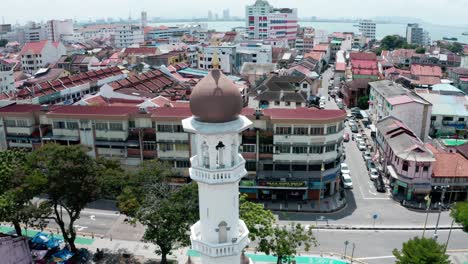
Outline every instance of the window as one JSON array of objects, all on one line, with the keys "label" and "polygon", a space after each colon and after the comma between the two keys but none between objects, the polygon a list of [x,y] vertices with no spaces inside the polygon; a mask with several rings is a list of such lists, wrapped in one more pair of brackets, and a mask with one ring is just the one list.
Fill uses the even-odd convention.
[{"label": "window", "polygon": [[325,153],[326,152],[330,152],[335,150],[336,146],[336,144],[329,144],[331,145],[326,145]]},{"label": "window", "polygon": [[416,165],[415,170],[416,173],[419,172],[419,167],[420,166]]},{"label": "window", "polygon": [[71,130],[77,130],[79,128],[78,123],[79,122],[67,122],[67,128]]},{"label": "window", "polygon": [[184,132],[182,125],[174,125],[173,127],[173,131],[176,132],[180,133],[183,132]]},{"label": "window", "polygon": [[242,152],[249,153],[254,153],[255,151],[255,145],[251,144],[253,145],[242,145]]},{"label": "window", "polygon": [[307,135],[308,133],[308,128],[306,127],[295,127],[294,130],[294,134],[297,135]]},{"label": "window", "polygon": [[108,130],[108,124],[103,122],[98,122],[94,124],[96,125],[95,126],[96,130]]},{"label": "window", "polygon": [[466,119],[461,117],[457,120],[460,122],[464,122],[465,120]]},{"label": "window", "polygon": [[285,102],[285,106],[290,106],[291,104],[291,102],[287,101]]},{"label": "window", "polygon": [[143,142],[143,150],[148,151],[152,151],[156,150],[156,144],[153,142]]},{"label": "window", "polygon": [[298,154],[303,154],[307,153],[308,149],[308,147],[304,146],[295,146],[293,148],[292,147],[293,153]]},{"label": "window", "polygon": [[278,101],[276,101],[274,102],[275,106],[279,106],[280,104],[280,102]]},{"label": "window", "polygon": [[187,144],[175,144],[175,150],[178,151],[189,151],[189,145]]},{"label": "window", "polygon": [[336,133],[336,126],[328,126],[327,129],[327,134],[332,134]]},{"label": "window", "polygon": [[157,125],[157,131],[160,132],[173,132],[173,126],[171,125]]},{"label": "window", "polygon": [[310,152],[308,153],[315,154],[319,154],[323,153],[323,146],[311,146],[310,148]]},{"label": "window", "polygon": [[172,143],[160,143],[159,146],[160,146],[160,150],[163,151],[171,151],[175,148],[174,147]]},{"label": "window", "polygon": [[152,121],[152,125],[151,126],[152,128],[156,128],[156,122],[154,121]]},{"label": "window", "polygon": [[53,122],[53,124],[54,128],[59,129],[65,129],[65,122],[61,121],[57,121]]},{"label": "window", "polygon": [[129,128],[135,128],[136,126],[135,121],[134,120],[130,120],[128,124]]},{"label": "window", "polygon": [[425,165],[424,167],[423,165],[423,172],[428,172],[429,170],[429,166]]},{"label": "window", "polygon": [[260,153],[273,153],[273,146],[271,145],[260,145],[259,150]]},{"label": "window", "polygon": [[323,131],[324,131],[323,127],[312,127],[310,130],[310,135],[323,135]]},{"label": "window", "polygon": [[402,170],[404,171],[408,171],[409,163],[406,161],[404,161],[402,166]]},{"label": "window", "polygon": [[291,147],[287,145],[280,145],[276,146],[276,151],[280,153],[290,153],[290,149]]},{"label": "window", "polygon": [[109,130],[114,131],[122,131],[123,129],[123,127],[122,123],[109,123]]},{"label": "window", "polygon": [[431,116],[431,121],[435,121],[436,120],[436,116]]},{"label": "window", "polygon": [[5,120],[6,126],[9,127],[15,127],[16,125],[16,121],[14,120]]},{"label": "window", "polygon": [[291,133],[291,127],[276,127],[276,134],[283,135],[290,135]]},{"label": "window", "polygon": [[303,83],[302,86],[302,88],[308,88],[308,84],[307,83]]},{"label": "window", "polygon": [[445,116],[444,118],[443,116],[443,121],[453,121],[453,117],[451,117]]},{"label": "window", "polygon": [[176,163],[176,167],[179,168],[186,168],[190,167],[190,162],[187,160],[177,160]]}]

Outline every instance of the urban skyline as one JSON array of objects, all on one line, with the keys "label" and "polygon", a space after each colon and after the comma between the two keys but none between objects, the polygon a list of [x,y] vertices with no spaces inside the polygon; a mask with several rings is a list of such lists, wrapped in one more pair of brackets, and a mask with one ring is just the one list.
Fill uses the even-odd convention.
[{"label": "urban skyline", "polygon": [[[10,12],[2,15],[7,23],[14,24],[18,22],[22,24],[28,21],[38,21],[47,20],[52,18],[59,19],[71,18],[85,21],[111,17],[116,18],[138,18],[142,10],[148,11],[149,17],[172,18],[206,18],[208,9],[222,18],[222,11],[229,8],[231,17],[245,17],[244,5],[253,4],[254,0],[243,0],[235,3],[206,0],[184,3],[186,8],[181,9],[175,5],[161,5],[160,1],[153,1],[145,0],[134,2],[127,0],[104,0],[97,2],[89,0],[80,1],[80,5],[94,7],[87,10],[85,15],[78,8],[72,8],[75,4],[73,0],[56,1],[52,0],[49,7],[45,8],[43,3],[24,0],[8,0],[2,2],[2,7]],[[467,22],[463,23],[458,17],[463,17],[466,0],[445,1],[432,0],[426,1],[419,0],[410,2],[399,0],[382,10],[382,1],[367,1],[363,3],[357,0],[345,1],[339,0],[340,3],[332,8],[326,3],[312,3],[301,0],[291,3],[287,3],[288,7],[299,9],[299,19],[314,17],[327,18],[347,18],[354,19],[363,18],[384,17],[394,14],[404,17],[416,17],[429,23],[443,25],[467,26]],[[287,4],[278,0],[270,1],[272,5],[281,7]],[[26,6],[29,8],[16,8],[19,6]],[[200,6],[208,7],[201,9],[196,7]],[[437,17],[433,16],[434,13],[438,13]],[[413,10],[418,10],[417,14]]]}]

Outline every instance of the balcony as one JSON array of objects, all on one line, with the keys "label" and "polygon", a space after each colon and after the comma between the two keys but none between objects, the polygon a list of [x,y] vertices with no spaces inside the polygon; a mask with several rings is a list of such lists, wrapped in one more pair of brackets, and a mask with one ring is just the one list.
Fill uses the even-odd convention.
[{"label": "balcony", "polygon": [[249,232],[243,220],[239,220],[238,227],[238,234],[236,238],[232,238],[231,242],[219,244],[214,244],[203,241],[201,232],[200,221],[194,224],[191,228],[191,239],[192,249],[197,251],[202,254],[212,257],[219,257],[237,255],[241,254],[242,250],[248,245],[250,241],[248,237]]},{"label": "balcony", "polygon": [[277,153],[273,154],[273,160],[276,161],[313,161],[317,160],[330,161],[334,160],[341,155],[341,152],[337,152],[337,150],[318,154],[306,153],[300,153],[302,154],[294,153]]},{"label": "balcony", "polygon": [[446,126],[453,127],[460,129],[464,129],[466,126],[466,122],[464,121],[442,121],[442,124]]},{"label": "balcony", "polygon": [[158,141],[179,141],[188,142],[188,133],[179,133],[175,132],[171,133],[165,132],[157,132],[156,136]]},{"label": "balcony", "polygon": [[190,168],[190,176],[193,180],[204,183],[209,184],[217,184],[232,183],[238,181],[247,174],[245,167],[245,161],[243,157],[239,153],[238,159],[241,161],[233,167],[224,168],[220,169],[210,169],[204,168],[198,164],[197,156],[192,157],[191,159],[192,168]]},{"label": "balcony", "polygon": [[35,126],[31,126],[27,127],[6,127],[7,134],[16,135],[30,135],[34,132],[35,128]]},{"label": "balcony", "polygon": [[316,135],[274,135],[274,143],[323,143],[331,141],[337,141],[341,139],[343,135],[343,130],[342,130],[332,134]]}]

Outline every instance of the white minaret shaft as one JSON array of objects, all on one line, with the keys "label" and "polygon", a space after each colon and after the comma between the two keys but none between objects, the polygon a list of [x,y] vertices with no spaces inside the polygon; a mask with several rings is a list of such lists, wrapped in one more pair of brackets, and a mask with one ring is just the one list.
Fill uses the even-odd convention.
[{"label": "white minaret shaft", "polygon": [[249,232],[243,221],[239,219],[239,182],[247,173],[245,166],[245,161],[239,153],[240,133],[252,125],[251,121],[243,116],[239,115],[242,109],[242,101],[237,87],[218,70],[213,70],[209,75],[200,81],[192,92],[190,106],[194,116],[183,120],[182,123],[185,131],[192,133],[191,139],[193,139],[190,177],[199,184],[199,206],[200,220],[191,227],[191,236],[192,248],[201,253],[202,264],[241,264],[241,252],[249,243]]}]

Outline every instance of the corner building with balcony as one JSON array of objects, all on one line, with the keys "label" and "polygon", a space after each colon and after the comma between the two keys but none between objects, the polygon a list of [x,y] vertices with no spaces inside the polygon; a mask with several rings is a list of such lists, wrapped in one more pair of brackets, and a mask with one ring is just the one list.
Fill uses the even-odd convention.
[{"label": "corner building with balcony", "polygon": [[193,116],[182,121],[184,130],[190,133],[193,140],[193,155],[191,159],[190,178],[198,182],[199,198],[199,210],[200,220],[191,227],[191,238],[192,248],[201,253],[202,264],[215,264],[219,263],[232,264],[243,263],[241,256],[243,250],[249,243],[248,230],[244,222],[239,219],[239,182],[247,173],[244,159],[238,152],[241,140],[240,133],[252,125],[251,121],[240,114],[242,110],[242,99],[238,89],[219,69],[215,69],[197,84],[191,95],[190,108]]}]

